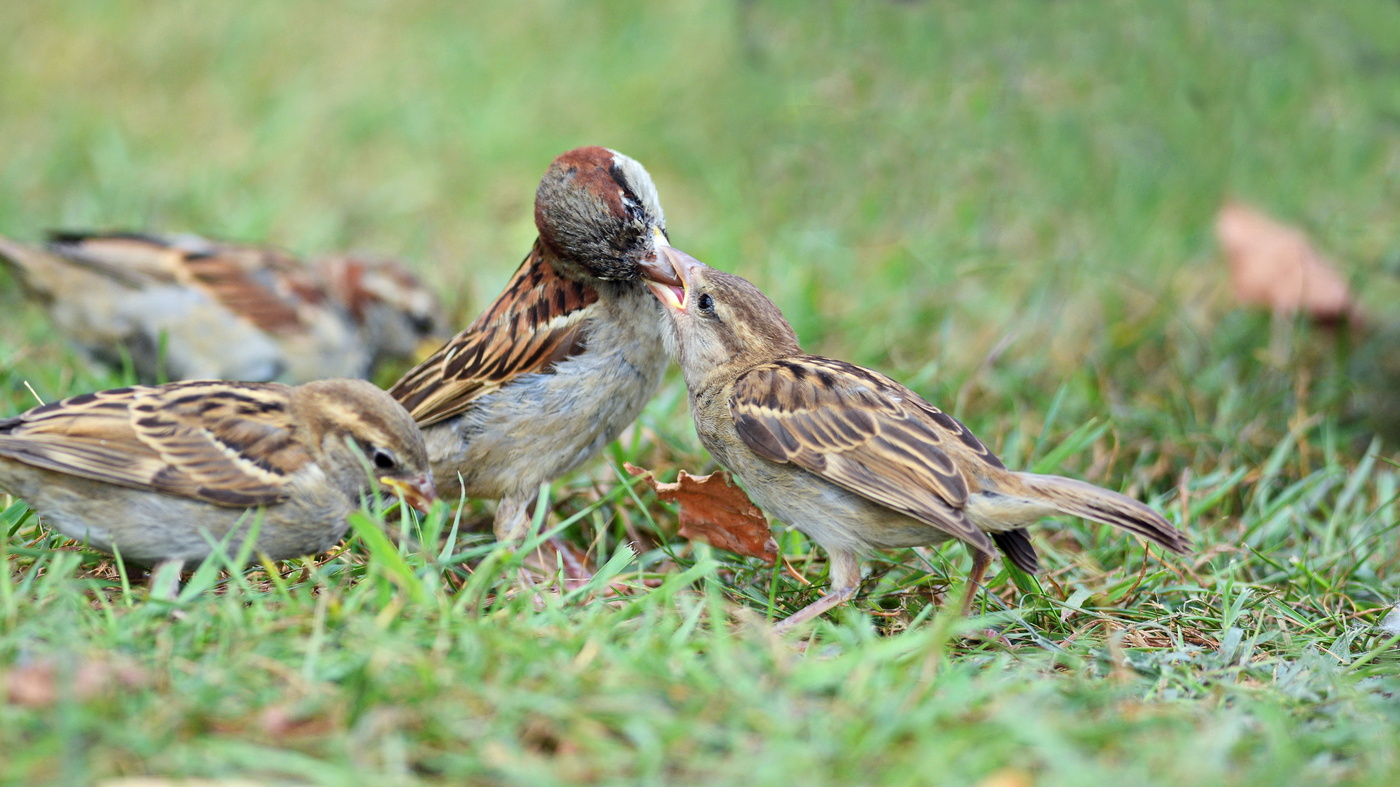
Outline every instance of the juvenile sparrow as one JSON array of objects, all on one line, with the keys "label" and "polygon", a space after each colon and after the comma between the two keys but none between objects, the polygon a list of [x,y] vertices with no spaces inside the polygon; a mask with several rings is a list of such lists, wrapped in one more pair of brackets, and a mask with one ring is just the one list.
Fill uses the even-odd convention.
[{"label": "juvenile sparrow", "polygon": [[471,325],[389,389],[422,427],[440,496],[499,499],[494,528],[498,541],[517,541],[525,535],[539,487],[594,457],[633,421],[656,389],[668,361],[657,325],[660,309],[640,279],[644,271],[661,280],[679,281],[657,260],[657,250],[668,245],[664,217],[655,187],[645,169],[633,159],[602,147],[583,147],[562,154],[551,163],[536,192],[535,221],[540,235],[502,294]]},{"label": "juvenile sparrow", "polygon": [[[781,629],[806,621],[853,597],[860,579],[859,555],[870,550],[937,544],[954,537],[966,543],[975,558],[970,581],[979,583],[997,545],[1016,566],[1033,573],[1039,564],[1025,529],[1047,515],[1067,514],[1122,527],[1178,553],[1187,551],[1189,541],[1154,510],[1126,496],[1073,479],[1010,471],[965,426],[885,375],[848,363],[804,353],[778,308],[747,280],[712,269],[678,250],[662,249],[681,281],[679,287],[664,279],[648,283],[668,311],[672,349],[683,371],[698,436],[717,462],[739,477],[756,504],[807,534],[830,555],[832,587],[828,595],[782,621]],[[968,613],[973,595],[967,594],[962,613]]]},{"label": "juvenile sparrow", "polygon": [[55,323],[85,354],[102,363],[120,368],[127,354],[142,381],[193,379],[281,380],[294,383],[333,377],[367,377],[378,361],[409,357],[426,337],[440,335],[441,313],[434,295],[398,262],[344,256],[328,257],[308,266],[276,249],[214,242],[194,235],[159,236],[133,233],[53,233],[44,248],[33,248],[0,237],[0,260],[17,272],[26,289],[46,304]]},{"label": "juvenile sparrow", "polygon": [[255,520],[261,518],[254,552],[275,560],[322,552],[337,542],[347,530],[347,517],[366,495],[385,489],[424,511],[435,497],[422,436],[399,403],[365,380],[330,379],[292,387],[278,383],[202,381],[114,389],[71,397],[0,421],[0,489],[27,501],[51,526],[65,535],[140,564],[203,560],[227,536],[229,555],[235,554]]}]

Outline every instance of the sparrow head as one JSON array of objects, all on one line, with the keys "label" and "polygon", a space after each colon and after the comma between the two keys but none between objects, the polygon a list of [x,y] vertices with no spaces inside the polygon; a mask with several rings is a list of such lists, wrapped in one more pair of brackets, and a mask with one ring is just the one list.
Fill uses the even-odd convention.
[{"label": "sparrow head", "polygon": [[437,344],[444,334],[445,322],[440,303],[433,291],[402,264],[393,260],[341,255],[318,260],[316,265],[319,278],[325,282],[331,293],[360,328],[367,344],[375,351],[376,360],[411,357],[426,342]]},{"label": "sparrow head", "polygon": [[712,375],[739,369],[801,352],[796,335],[776,305],[754,285],[743,278],[714,269],[670,246],[660,249],[661,256],[673,271],[679,285],[647,278],[646,283],[663,305],[673,330],[668,347],[677,358],[689,384],[696,383]]},{"label": "sparrow head", "polygon": [[365,492],[377,491],[368,487],[367,465],[386,492],[402,496],[413,507],[426,512],[436,495],[423,435],[407,411],[386,393],[367,381],[354,379],[329,379],[307,383],[292,389],[291,412],[303,442],[327,476],[353,500]]},{"label": "sparrow head", "polygon": [[[648,267],[658,265],[657,248],[669,245],[665,228],[665,219],[654,184],[642,165],[621,153],[597,146],[579,148],[562,154],[553,161],[536,190],[535,219],[542,243],[564,263],[578,265],[585,274],[606,280],[627,281],[639,279]],[[654,274],[664,278],[666,270]]]}]

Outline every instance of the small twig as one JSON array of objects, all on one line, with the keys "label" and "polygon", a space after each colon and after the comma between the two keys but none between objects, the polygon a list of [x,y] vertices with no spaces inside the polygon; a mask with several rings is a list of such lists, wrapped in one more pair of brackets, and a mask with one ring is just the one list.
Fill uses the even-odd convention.
[{"label": "small twig", "polygon": [[27,379],[24,382],[24,386],[41,406],[45,404],[44,400],[40,397]]},{"label": "small twig", "polygon": [[808,580],[799,572],[792,565],[785,556],[780,556],[785,568],[789,574],[791,576],[804,586],[810,587],[813,584]]}]

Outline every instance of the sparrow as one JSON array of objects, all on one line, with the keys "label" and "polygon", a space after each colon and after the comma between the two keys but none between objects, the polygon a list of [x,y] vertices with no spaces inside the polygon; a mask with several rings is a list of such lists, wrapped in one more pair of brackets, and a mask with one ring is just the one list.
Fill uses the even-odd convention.
[{"label": "sparrow", "polygon": [[439,494],[446,499],[465,497],[499,499],[493,530],[498,541],[519,541],[527,534],[532,505],[542,484],[559,478],[595,456],[634,420],[658,386],[668,361],[659,327],[661,309],[641,280],[643,273],[679,283],[656,253],[670,244],[656,188],[642,165],[621,153],[600,147],[582,147],[557,156],[545,173],[536,191],[534,216],[539,237],[498,298],[469,326],[395,384],[388,392],[406,407],[423,430]]},{"label": "sparrow", "polygon": [[[847,362],[804,353],[791,327],[771,300],[745,279],[718,271],[673,248],[661,249],[675,275],[647,282],[669,316],[668,348],[681,366],[698,437],[717,462],[739,478],[756,504],[810,537],[830,555],[831,592],[778,624],[784,629],[813,618],[853,597],[860,580],[860,554],[873,550],[937,544],[954,538],[966,544],[974,557],[970,585],[977,587],[997,547],[1019,568],[1034,573],[1040,566],[1026,529],[1045,516],[1065,514],[1122,527],[1179,554],[1188,550],[1189,541],[1154,510],[1128,497],[1075,479],[1010,471],[967,427],[887,376]],[[963,615],[969,614],[973,593],[964,598]]]},{"label": "sparrow", "polygon": [[441,310],[434,295],[398,262],[339,255],[307,265],[277,249],[215,242],[195,235],[54,232],[42,249],[0,238],[0,260],[17,272],[24,289],[47,306],[53,320],[87,357],[118,369],[129,359],[139,380],[226,379],[298,383],[333,377],[368,377],[379,362],[412,356],[425,338],[440,336]]},{"label": "sparrow", "polygon": [[278,560],[326,551],[346,533],[348,516],[370,494],[387,490],[424,512],[436,497],[422,438],[408,413],[383,391],[364,380],[330,379],[293,386],[277,383],[201,381],[127,387],[74,396],[0,420],[0,488],[30,504],[50,526],[66,536],[138,564],[193,563],[208,557],[226,538],[229,556],[237,552],[251,527],[258,527],[254,553]]}]

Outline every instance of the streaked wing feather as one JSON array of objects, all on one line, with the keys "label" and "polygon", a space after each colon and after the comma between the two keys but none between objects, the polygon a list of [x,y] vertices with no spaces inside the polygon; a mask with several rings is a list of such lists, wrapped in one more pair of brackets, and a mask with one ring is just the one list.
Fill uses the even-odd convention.
[{"label": "streaked wing feather", "polygon": [[286,498],[288,478],[312,460],[295,438],[287,409],[288,389],[282,385],[201,381],[163,386],[144,386],[87,394],[40,407],[0,424],[0,455],[53,471],[133,488],[155,490],[224,506],[243,507],[276,503]]},{"label": "streaked wing feather", "polygon": [[[72,261],[103,272],[134,287],[145,281],[176,282],[202,290],[210,297],[260,329],[273,333],[295,332],[306,328],[291,295],[316,303],[322,294],[307,278],[300,265],[290,256],[273,249],[219,243],[191,236],[164,237],[135,233],[51,233],[49,248]],[[276,281],[282,281],[289,293],[279,292]]]},{"label": "streaked wing feather", "polygon": [[178,260],[184,253],[157,236],[138,233],[114,232],[110,233],[54,232],[49,233],[48,249],[69,262],[93,270],[131,287],[138,287],[156,283],[174,283],[177,279]]},{"label": "streaked wing feather", "polygon": [[962,512],[969,492],[966,480],[949,455],[951,451],[992,456],[969,432],[949,430],[935,414],[944,415],[907,389],[878,374],[847,363],[814,356],[800,356],[754,367],[739,378],[729,403],[740,436],[753,451],[774,462],[790,462],[848,490],[942,530],[990,554],[992,543]]},{"label": "streaked wing feather", "polygon": [[396,383],[389,392],[411,412],[419,426],[429,426],[466,412],[475,400],[496,390],[521,374],[544,372],[562,360],[583,350],[583,326],[599,293],[585,283],[562,277],[543,257],[543,248],[539,240],[496,301],[471,325]]},{"label": "streaked wing feather", "polygon": [[[318,303],[324,300],[324,293],[310,283],[294,262],[275,251],[248,249],[210,254],[190,254],[183,257],[181,262],[190,281],[210,294],[214,299],[264,331],[280,334],[304,330],[308,327],[290,296],[295,295],[310,303]],[[278,292],[275,279],[281,279],[291,293]]]}]

